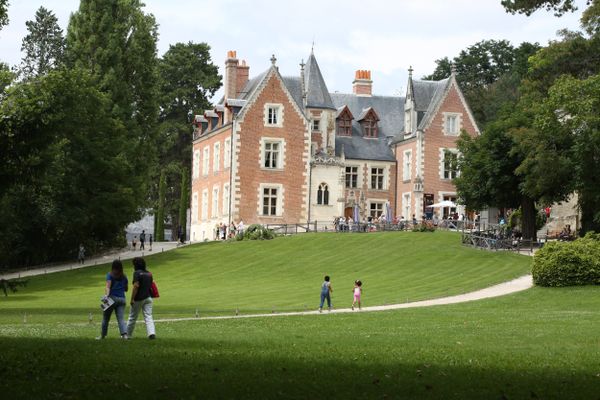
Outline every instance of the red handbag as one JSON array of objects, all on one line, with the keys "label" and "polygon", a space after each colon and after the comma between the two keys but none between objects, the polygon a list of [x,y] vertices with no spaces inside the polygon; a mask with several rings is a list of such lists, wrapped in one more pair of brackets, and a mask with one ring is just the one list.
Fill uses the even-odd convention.
[{"label": "red handbag", "polygon": [[156,284],[153,279],[152,273],[149,273],[152,279],[152,282],[150,288],[150,296],[153,298],[159,298],[160,296],[157,285]]}]

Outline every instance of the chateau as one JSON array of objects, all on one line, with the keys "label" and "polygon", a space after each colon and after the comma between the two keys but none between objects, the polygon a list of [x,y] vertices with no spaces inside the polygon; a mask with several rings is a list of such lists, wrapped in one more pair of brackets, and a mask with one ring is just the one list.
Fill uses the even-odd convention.
[{"label": "chateau", "polygon": [[[374,95],[370,70],[356,70],[351,93],[330,93],[313,52],[294,76],[281,75],[273,55],[268,70],[250,79],[249,67],[230,50],[225,61],[225,92],[222,100],[213,108],[194,118],[191,212],[191,241],[200,241],[213,238],[215,224],[235,222],[270,224],[319,222],[332,223],[335,217],[352,216],[356,205],[361,219],[380,216],[389,207],[393,215],[411,219],[414,213],[418,219],[435,211],[429,205],[440,201],[457,199],[452,179],[456,176],[456,141],[462,129],[471,135],[479,135],[477,125],[453,74],[441,81],[414,80],[410,69],[405,97]],[[440,217],[462,210],[440,209]]]}]

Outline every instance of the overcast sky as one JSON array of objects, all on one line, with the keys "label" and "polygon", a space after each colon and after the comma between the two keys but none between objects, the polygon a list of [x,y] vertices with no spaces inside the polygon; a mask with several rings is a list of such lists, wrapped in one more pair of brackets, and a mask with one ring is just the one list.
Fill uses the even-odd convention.
[{"label": "overcast sky", "polygon": [[[578,29],[580,17],[585,1],[577,0],[580,8],[576,13],[557,18],[550,12],[539,11],[530,17],[506,14],[498,0],[307,0],[301,2],[274,0],[146,0],[146,11],[154,14],[159,24],[159,54],[163,54],[171,43],[191,41],[206,42],[212,47],[212,57],[221,69],[227,50],[237,50],[238,58],[247,60],[252,77],[269,67],[271,54],[276,54],[282,75],[299,75],[299,62],[308,57],[314,40],[314,51],[330,91],[350,92],[355,69],[371,69],[374,83],[373,93],[389,95],[404,92],[408,69],[411,64],[417,77],[431,73],[435,67],[435,60],[446,56],[453,57],[462,49],[482,39],[508,39],[514,46],[524,41],[544,43],[556,38],[556,31],[563,28]],[[41,5],[55,12],[62,27],[66,30],[70,14],[78,8],[79,0],[10,0],[9,12],[10,24],[0,32],[0,60],[12,64],[19,64],[21,39],[26,35],[25,21],[30,20]]]}]

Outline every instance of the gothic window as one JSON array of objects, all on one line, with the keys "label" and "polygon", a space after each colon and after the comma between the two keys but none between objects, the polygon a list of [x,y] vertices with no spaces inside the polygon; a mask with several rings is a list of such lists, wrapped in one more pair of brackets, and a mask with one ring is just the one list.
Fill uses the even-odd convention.
[{"label": "gothic window", "polygon": [[322,205],[328,205],[329,203],[329,194],[328,185],[324,183],[323,183],[318,187],[317,194],[317,204]]}]

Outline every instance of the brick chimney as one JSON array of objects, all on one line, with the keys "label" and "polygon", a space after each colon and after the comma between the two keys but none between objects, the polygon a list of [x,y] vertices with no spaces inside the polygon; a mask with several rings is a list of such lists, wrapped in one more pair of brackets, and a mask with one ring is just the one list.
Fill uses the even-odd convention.
[{"label": "brick chimney", "polygon": [[353,82],[353,93],[358,96],[364,96],[368,97],[372,96],[372,88],[371,71],[367,70],[357,70],[355,74],[355,79]]},{"label": "brick chimney", "polygon": [[227,51],[227,57],[225,61],[225,74],[224,91],[224,95],[225,99],[232,98],[232,99],[237,97],[237,78],[238,74],[237,70],[238,66],[238,60],[236,56],[236,51]]},{"label": "brick chimney", "polygon": [[245,60],[242,60],[240,65],[237,66],[236,87],[236,97],[238,97],[242,90],[243,90],[249,79],[249,66],[247,65]]}]

